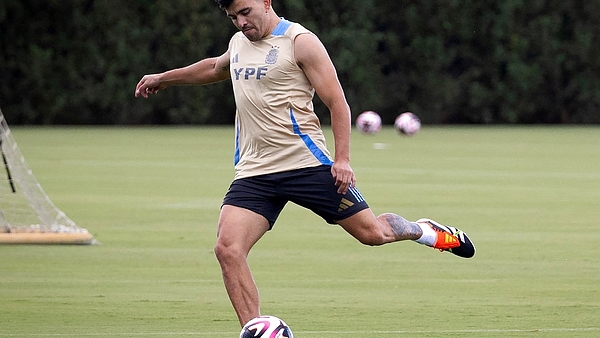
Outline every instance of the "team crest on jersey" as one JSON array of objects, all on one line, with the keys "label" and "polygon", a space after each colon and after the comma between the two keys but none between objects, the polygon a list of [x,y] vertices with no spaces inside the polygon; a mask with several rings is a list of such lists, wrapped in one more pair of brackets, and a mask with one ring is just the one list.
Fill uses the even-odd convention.
[{"label": "team crest on jersey", "polygon": [[277,62],[278,58],[279,51],[277,46],[272,46],[271,50],[268,53],[266,57],[265,62],[267,64],[274,64]]}]

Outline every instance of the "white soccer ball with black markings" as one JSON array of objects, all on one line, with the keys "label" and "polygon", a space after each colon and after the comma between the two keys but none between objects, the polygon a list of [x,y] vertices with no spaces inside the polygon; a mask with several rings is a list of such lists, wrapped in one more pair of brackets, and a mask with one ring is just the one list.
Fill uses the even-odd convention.
[{"label": "white soccer ball with black markings", "polygon": [[356,120],[356,125],[357,129],[363,133],[368,134],[374,134],[380,131],[382,123],[381,117],[377,113],[373,111],[365,111],[358,116]]},{"label": "white soccer ball with black markings", "polygon": [[274,316],[265,315],[254,318],[244,325],[240,333],[239,338],[293,338],[293,333],[287,324],[279,318]]},{"label": "white soccer ball with black markings", "polygon": [[420,130],[421,126],[421,122],[419,118],[414,114],[410,112],[406,112],[401,114],[395,119],[395,123],[394,125],[397,131],[402,135],[411,136],[415,134]]}]

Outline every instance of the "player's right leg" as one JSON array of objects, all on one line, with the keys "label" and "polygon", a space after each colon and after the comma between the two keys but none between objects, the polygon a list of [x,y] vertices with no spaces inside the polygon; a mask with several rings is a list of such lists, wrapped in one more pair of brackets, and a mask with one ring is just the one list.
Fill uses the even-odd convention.
[{"label": "player's right leg", "polygon": [[242,326],[251,319],[260,315],[259,294],[247,261],[247,257],[251,248],[268,230],[270,225],[266,218],[252,211],[240,207],[229,205],[223,205],[219,218],[217,238],[215,253],[220,265],[226,290]]},{"label": "player's right leg", "polygon": [[273,225],[288,200],[277,197],[277,188],[273,180],[273,175],[262,175],[234,180],[230,186],[224,198],[219,219],[217,242],[215,248],[215,253],[220,264],[226,289],[241,325],[260,315],[258,291],[247,262],[247,256],[253,246]]}]

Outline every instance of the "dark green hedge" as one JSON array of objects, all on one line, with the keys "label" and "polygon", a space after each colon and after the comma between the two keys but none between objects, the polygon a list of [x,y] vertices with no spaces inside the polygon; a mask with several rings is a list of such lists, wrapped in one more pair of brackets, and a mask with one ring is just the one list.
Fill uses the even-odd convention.
[{"label": "dark green hedge", "polygon": [[[561,1],[523,0],[488,1],[422,0],[418,2],[402,0],[272,0],[279,15],[303,24],[319,35],[331,54],[355,116],[363,110],[376,110],[388,124],[402,111],[414,111],[427,123],[600,123],[600,1]],[[159,124],[232,123],[234,107],[230,84],[222,83],[201,88],[187,87],[171,88],[149,100],[133,99],[134,86],[142,75],[190,64],[202,58],[223,53],[235,28],[212,0],[138,1],[82,0],[5,0],[0,3],[0,105],[10,124]],[[329,115],[317,99],[317,111],[327,124]]]}]

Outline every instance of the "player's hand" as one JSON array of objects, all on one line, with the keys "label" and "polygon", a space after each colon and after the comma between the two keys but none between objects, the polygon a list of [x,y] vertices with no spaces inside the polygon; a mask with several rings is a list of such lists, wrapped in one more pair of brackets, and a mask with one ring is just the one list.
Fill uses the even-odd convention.
[{"label": "player's hand", "polygon": [[338,188],[337,192],[341,194],[346,194],[349,188],[356,186],[356,179],[353,171],[348,162],[340,161],[335,161],[331,169],[332,174],[335,180],[335,184]]},{"label": "player's hand", "polygon": [[147,99],[149,95],[159,93],[157,92],[167,87],[161,83],[159,74],[153,74],[149,75],[145,75],[138,83],[136,87],[135,93],[135,97],[141,96]]}]

